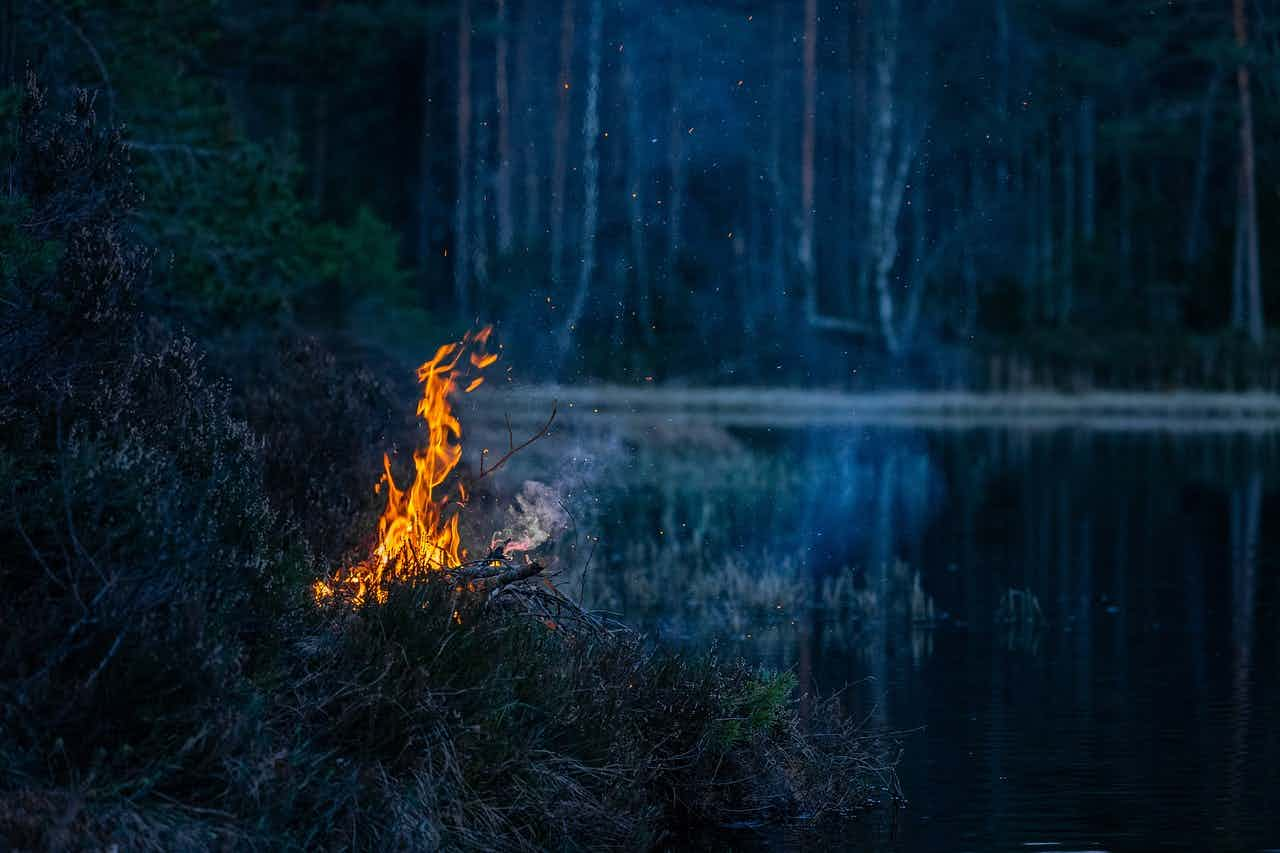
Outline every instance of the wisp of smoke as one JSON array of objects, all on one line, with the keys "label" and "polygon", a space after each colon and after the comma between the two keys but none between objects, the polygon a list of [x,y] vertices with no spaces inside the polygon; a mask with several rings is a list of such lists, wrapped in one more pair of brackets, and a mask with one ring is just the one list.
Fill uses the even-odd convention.
[{"label": "wisp of smoke", "polygon": [[562,503],[559,491],[541,482],[530,480],[524,483],[522,489],[515,497],[515,505],[507,509],[505,525],[492,536],[491,549],[500,548],[508,555],[534,550],[561,533],[570,526],[570,518]]}]

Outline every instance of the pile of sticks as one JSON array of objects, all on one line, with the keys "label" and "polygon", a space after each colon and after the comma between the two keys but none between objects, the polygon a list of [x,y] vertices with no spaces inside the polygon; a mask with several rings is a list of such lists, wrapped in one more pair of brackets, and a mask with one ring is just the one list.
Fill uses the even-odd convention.
[{"label": "pile of sticks", "polygon": [[501,548],[496,548],[483,558],[469,561],[457,567],[443,570],[460,594],[476,594],[485,596],[485,606],[512,606],[540,619],[550,627],[597,633],[611,633],[627,629],[620,623],[586,610],[559,590],[546,575],[544,564],[530,560],[518,562],[503,552]]}]

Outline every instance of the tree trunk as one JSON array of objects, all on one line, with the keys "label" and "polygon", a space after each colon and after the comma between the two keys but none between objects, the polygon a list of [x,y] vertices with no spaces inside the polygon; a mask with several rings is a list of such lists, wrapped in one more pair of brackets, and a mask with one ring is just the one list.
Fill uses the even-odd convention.
[{"label": "tree trunk", "polygon": [[890,161],[894,152],[897,121],[895,117],[893,83],[897,57],[897,33],[899,0],[888,0],[877,36],[875,71],[876,89],[872,152],[873,157],[868,198],[869,258],[872,265],[880,333],[889,352],[897,353],[899,345],[890,277],[898,252],[897,224],[907,177],[914,153],[912,133],[905,129],[897,142],[898,158],[894,174],[890,176]]},{"label": "tree trunk", "polygon": [[1121,272],[1123,285],[1126,290],[1132,290],[1134,282],[1133,239],[1134,220],[1131,154],[1127,147],[1127,143],[1121,143],[1125,146],[1121,152],[1120,169],[1120,189],[1121,201],[1119,239],[1122,264]]},{"label": "tree trunk", "polygon": [[1094,99],[1086,97],[1081,100],[1079,117],[1080,125],[1081,193],[1081,238],[1087,244],[1092,243],[1095,236],[1095,202],[1096,162],[1095,153],[1096,123]]},{"label": "tree trunk", "polygon": [[[1242,238],[1237,244],[1237,251],[1243,252],[1243,256],[1238,262],[1242,272],[1243,295],[1247,306],[1243,313],[1250,340],[1256,344],[1263,342],[1264,322],[1261,293],[1253,121],[1249,65],[1242,59],[1237,66],[1237,80],[1240,114],[1240,147],[1238,216],[1243,217]],[[1233,0],[1233,19],[1236,43],[1242,55],[1249,49],[1248,32],[1244,0]]]},{"label": "tree trunk", "polygon": [[524,201],[523,243],[527,247],[531,246],[539,239],[541,202],[540,194],[541,180],[541,164],[537,148],[537,112],[533,109],[532,86],[533,75],[530,69],[530,53],[537,26],[536,0],[525,0],[522,16],[521,34],[516,53],[516,62],[518,86],[517,95],[519,107],[520,136],[525,139],[523,163]]},{"label": "tree trunk", "polygon": [[626,99],[628,129],[627,174],[626,183],[628,195],[630,226],[629,230],[632,274],[634,282],[634,307],[636,319],[644,339],[651,342],[653,338],[653,323],[651,307],[651,285],[648,272],[644,206],[646,184],[642,184],[643,128],[640,93],[630,55],[624,48],[621,57],[622,84]]},{"label": "tree trunk", "polygon": [[539,238],[542,227],[540,216],[541,210],[541,199],[540,195],[541,181],[540,171],[541,163],[532,133],[526,144],[524,162],[525,218],[523,230],[526,245],[533,245]]},{"label": "tree trunk", "polygon": [[762,288],[764,284],[760,277],[760,250],[764,243],[763,239],[761,187],[755,178],[763,164],[751,157],[744,162],[743,175],[747,195],[746,206],[748,217],[745,231],[746,243],[744,268],[740,277],[735,281],[741,312],[741,325],[745,336],[750,340],[758,333],[760,321],[768,311]]},{"label": "tree trunk", "polygon": [[669,153],[670,185],[666,201],[667,231],[667,242],[665,264],[665,284],[669,289],[674,285],[681,238],[685,183],[685,140],[688,130],[683,120],[681,89],[683,85],[683,76],[678,56],[671,59],[670,76],[672,98]]},{"label": "tree trunk", "polygon": [[1222,68],[1214,67],[1201,108],[1199,140],[1191,206],[1189,214],[1184,259],[1188,267],[1198,261],[1202,250],[1201,241],[1203,229],[1203,212],[1212,151],[1212,132],[1214,107],[1222,79]]},{"label": "tree trunk", "polygon": [[[977,268],[973,240],[965,239],[962,242],[962,275],[964,286],[964,314],[960,327],[962,335],[971,335],[976,328],[979,309]],[[971,152],[969,166],[969,199],[968,208],[971,216],[975,219],[980,216],[983,210],[983,201],[981,197],[980,169],[978,155]]]},{"label": "tree trunk", "polygon": [[466,321],[471,313],[470,248],[468,237],[470,226],[469,216],[470,208],[471,177],[469,165],[471,112],[470,73],[470,41],[471,35],[470,0],[461,0],[458,24],[458,86],[456,142],[457,176],[454,240],[454,280],[455,300],[461,317]]},{"label": "tree trunk", "polygon": [[574,0],[563,0],[560,47],[560,66],[557,115],[553,141],[554,161],[551,192],[550,239],[551,268],[550,273],[553,288],[560,282],[562,270],[564,243],[563,239],[567,169],[570,99],[570,79],[572,68],[574,33]]},{"label": "tree trunk", "polygon": [[[1040,242],[1041,250],[1040,278],[1045,291],[1045,305],[1050,306],[1056,305],[1056,300],[1052,300],[1049,291],[1053,284],[1055,264],[1055,252],[1052,207],[1053,200],[1052,193],[1053,188],[1052,171],[1052,146],[1050,138],[1046,135],[1044,152],[1040,162],[1040,180],[1041,190],[1039,207],[1041,236]],[[1052,312],[1052,308],[1047,308],[1046,313]]]},{"label": "tree trunk", "polygon": [[497,150],[498,164],[495,186],[495,196],[497,227],[497,250],[501,255],[510,252],[513,242],[513,228],[511,193],[510,99],[509,94],[507,61],[508,49],[506,0],[497,0],[497,37],[495,57],[495,85],[497,124]]},{"label": "tree trunk", "polygon": [[582,255],[576,287],[561,334],[560,359],[562,364],[572,345],[576,330],[584,315],[595,265],[596,235],[598,209],[599,175],[598,140],[600,135],[598,110],[602,44],[603,0],[591,0],[591,14],[588,38],[588,78],[585,113],[583,128],[584,157],[583,168],[584,194],[582,245]]},{"label": "tree trunk", "polygon": [[788,221],[786,189],[782,176],[781,129],[784,122],[782,114],[784,101],[782,97],[784,44],[782,36],[782,23],[785,18],[784,0],[776,0],[773,17],[773,55],[771,65],[770,100],[770,129],[768,175],[772,198],[772,208],[770,212],[771,232],[770,288],[777,316],[781,316],[786,302],[786,225]]},{"label": "tree trunk", "polygon": [[0,13],[0,79],[6,82],[16,80],[18,48],[17,50],[17,34],[20,21],[14,0],[4,0]]},{"label": "tree trunk", "polygon": [[852,247],[856,272],[853,277],[853,316],[865,319],[870,315],[868,260],[866,206],[856,201],[867,197],[867,170],[869,139],[869,118],[871,111],[869,76],[871,49],[871,13],[872,0],[855,0],[853,75],[853,111],[858,120],[854,131],[852,156],[853,194],[849,197],[852,210],[850,229],[842,238],[848,239]]},{"label": "tree trunk", "polygon": [[801,207],[800,235],[797,256],[804,278],[804,298],[808,317],[817,316],[819,312],[814,248],[816,214],[814,194],[815,182],[816,108],[816,52],[818,36],[817,27],[817,0],[805,0],[805,24],[803,44],[803,107],[801,157]]},{"label": "tree trunk", "polygon": [[489,209],[490,197],[489,184],[490,176],[488,159],[490,150],[488,111],[490,105],[487,97],[478,97],[476,101],[474,123],[476,127],[475,154],[472,179],[474,184],[472,200],[472,300],[476,313],[484,310],[483,298],[489,281]]},{"label": "tree trunk", "polygon": [[1076,193],[1076,155],[1073,123],[1064,119],[1062,126],[1062,159],[1061,163],[1062,183],[1061,280],[1061,291],[1058,309],[1058,320],[1061,325],[1070,325],[1073,307],[1074,293],[1076,227],[1077,214]]},{"label": "tree trunk", "polygon": [[1021,144],[1018,154],[1017,164],[1013,171],[1017,178],[1016,183],[1022,184],[1017,190],[1016,194],[1019,201],[1019,211],[1026,212],[1019,216],[1016,224],[1019,229],[1019,234],[1025,245],[1025,266],[1023,276],[1023,288],[1022,319],[1028,323],[1037,317],[1036,303],[1040,253],[1039,240],[1039,219],[1037,215],[1040,192],[1039,172],[1037,168],[1034,154],[1024,135],[1020,135]]},{"label": "tree trunk", "polygon": [[[849,273],[853,265],[852,242],[849,238],[853,232],[851,221],[857,191],[853,177],[858,163],[854,153],[854,131],[857,114],[853,110],[854,80],[853,52],[854,12],[847,4],[842,10],[837,9],[836,36],[839,47],[838,59],[844,71],[839,78],[839,95],[836,113],[838,141],[832,160],[836,174],[832,183],[836,201],[829,226],[834,233],[831,273],[826,279],[835,283],[835,311],[846,316],[856,315]],[[828,293],[833,289],[829,283]]]},{"label": "tree trunk", "polygon": [[909,342],[914,337],[921,310],[926,283],[925,259],[927,238],[927,215],[924,168],[916,169],[915,179],[911,187],[911,269],[910,286],[907,296],[907,304],[901,336],[904,342]]},{"label": "tree trunk", "polygon": [[855,319],[824,314],[819,299],[820,286],[816,253],[816,167],[817,55],[818,38],[817,0],[806,0],[803,46],[803,109],[800,154],[801,193],[798,220],[799,237],[795,254],[802,276],[802,302],[804,319],[808,327],[862,335],[870,331],[865,324]]},{"label": "tree trunk", "polygon": [[435,190],[435,185],[432,179],[432,163],[433,147],[431,138],[433,110],[431,99],[433,76],[433,36],[431,25],[424,25],[421,78],[421,95],[422,121],[420,126],[419,165],[416,212],[417,216],[417,226],[414,245],[419,275],[423,282],[428,281],[428,268],[431,252],[431,203]]},{"label": "tree trunk", "polygon": [[1007,0],[997,0],[995,10],[997,36],[996,43],[997,95],[997,113],[1004,144],[996,146],[996,193],[1003,198],[1008,195],[1011,170],[1005,153],[1012,148],[1007,129],[1011,126],[1010,118],[1010,110],[1012,98],[1012,32]]},{"label": "tree trunk", "polygon": [[1243,207],[1244,190],[1240,185],[1243,181],[1243,174],[1238,172],[1236,197],[1233,254],[1231,313],[1231,326],[1237,330],[1243,330],[1246,325],[1246,312],[1245,262],[1247,241],[1246,232],[1246,217]]}]

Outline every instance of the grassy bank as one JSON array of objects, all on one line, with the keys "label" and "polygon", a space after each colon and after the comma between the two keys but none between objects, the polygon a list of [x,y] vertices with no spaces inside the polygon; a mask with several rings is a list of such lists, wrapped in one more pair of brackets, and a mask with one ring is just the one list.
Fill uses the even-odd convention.
[{"label": "grassy bank", "polygon": [[32,87],[18,128],[5,139],[8,173],[0,229],[3,313],[0,350],[0,845],[17,849],[516,849],[649,846],[687,827],[853,813],[884,793],[892,780],[882,739],[856,731],[832,704],[808,703],[802,717],[793,679],[706,654],[691,658],[657,650],[626,628],[549,623],[543,614],[434,575],[393,586],[385,603],[317,605],[309,591],[370,529],[375,509],[368,481],[382,437],[397,434],[387,389],[365,372],[344,370],[314,342],[265,345],[242,363],[214,354],[144,315],[142,289],[155,270],[127,227],[136,203],[122,139],[97,128],[87,99],[69,117],[49,118]]}]

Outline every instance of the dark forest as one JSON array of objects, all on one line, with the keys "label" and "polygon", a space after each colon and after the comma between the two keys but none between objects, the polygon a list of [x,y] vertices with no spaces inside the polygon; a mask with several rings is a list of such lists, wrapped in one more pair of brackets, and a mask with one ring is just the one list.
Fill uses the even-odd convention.
[{"label": "dark forest", "polygon": [[1275,387],[1265,329],[1278,308],[1267,234],[1280,214],[1272,139],[1277,134],[1277,14],[1264,3],[933,2],[626,3],[597,0],[411,3],[59,5],[9,3],[0,75],[15,82],[30,68],[64,99],[77,86],[94,90],[99,117],[123,125],[145,202],[137,225],[163,262],[154,268],[162,308],[208,330],[284,322],[344,331],[384,348],[480,318],[539,331],[512,335],[525,363],[571,378],[677,377],[738,383],[800,381],[834,387]]}]

